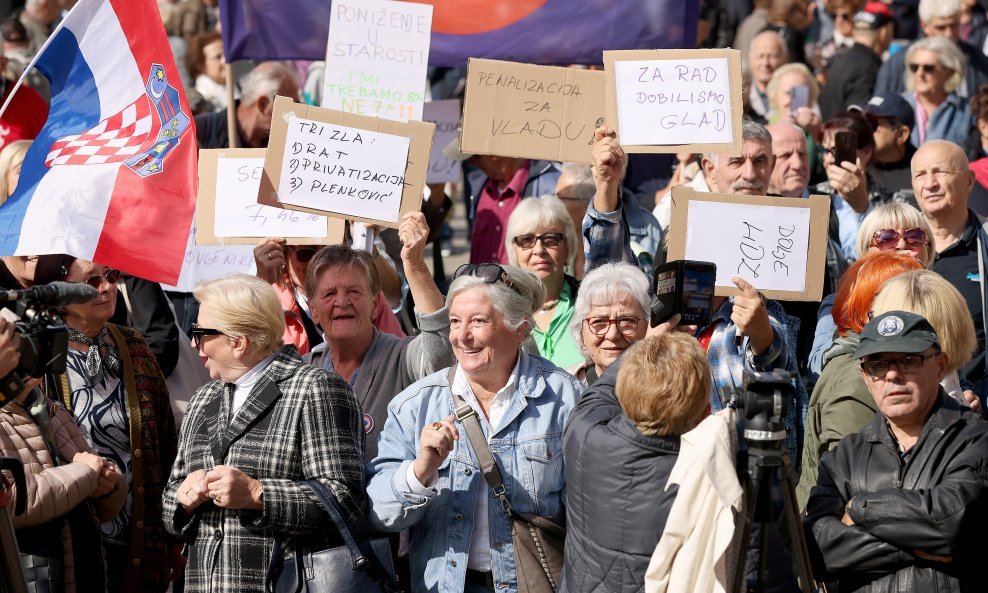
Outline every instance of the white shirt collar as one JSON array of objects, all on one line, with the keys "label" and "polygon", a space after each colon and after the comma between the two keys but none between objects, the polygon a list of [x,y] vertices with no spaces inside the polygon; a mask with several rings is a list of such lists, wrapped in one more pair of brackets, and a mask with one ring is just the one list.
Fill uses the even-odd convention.
[{"label": "white shirt collar", "polygon": [[[517,378],[520,366],[521,354],[520,351],[515,365],[505,385],[497,391],[491,404],[489,422],[491,429],[491,436],[499,430],[502,417],[516,390]],[[458,365],[450,387],[451,391],[462,398],[473,407],[479,417],[484,417],[483,411],[462,368]]]}]

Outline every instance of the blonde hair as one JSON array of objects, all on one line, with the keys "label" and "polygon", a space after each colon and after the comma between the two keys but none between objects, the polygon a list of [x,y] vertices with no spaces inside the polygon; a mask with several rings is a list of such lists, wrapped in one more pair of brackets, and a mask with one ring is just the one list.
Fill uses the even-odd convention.
[{"label": "blonde hair", "polygon": [[910,92],[915,90],[914,78],[908,67],[917,51],[927,51],[935,53],[941,67],[951,70],[952,74],[944,83],[944,90],[948,93],[955,92],[961,85],[966,72],[966,58],[956,44],[947,37],[926,37],[915,42],[907,48],[905,64],[905,81],[906,87]]},{"label": "blonde hair", "polygon": [[7,188],[7,176],[8,172],[22,165],[28,150],[32,144],[32,140],[19,140],[6,145],[0,152],[0,205],[13,193],[15,188]]},{"label": "blonde hair", "polygon": [[808,86],[809,94],[808,101],[811,108],[816,106],[820,91],[820,87],[807,66],[801,63],[796,62],[785,64],[776,69],[766,87],[766,92],[769,102],[770,110],[774,112],[778,111],[778,105],[775,99],[782,78],[788,74],[795,73],[801,74],[805,80],[805,84]]},{"label": "blonde hair", "polygon": [[285,322],[284,312],[274,288],[268,283],[254,276],[243,274],[233,274],[216,280],[200,283],[194,291],[194,296],[202,305],[207,307],[216,329],[231,338],[247,337],[252,352],[266,357],[282,347]]},{"label": "blonde hair", "polygon": [[706,354],[695,339],[683,333],[670,332],[657,337],[648,337],[632,345],[622,357],[616,383],[616,395],[623,411],[634,423],[641,434],[649,436],[677,436],[689,431],[699,423],[701,414],[709,403],[712,384],[712,377]]},{"label": "blonde hair", "polygon": [[875,232],[884,229],[901,229],[921,228],[926,232],[928,240],[926,248],[926,267],[932,265],[935,253],[932,231],[926,219],[920,211],[909,204],[894,202],[878,205],[862,220],[856,239],[856,248],[859,259],[868,253]]},{"label": "blonde hair", "polygon": [[540,227],[561,226],[565,239],[565,245],[567,250],[566,265],[572,271],[580,244],[574,223],[565,206],[559,198],[550,194],[536,198],[523,199],[516,207],[508,219],[505,236],[505,246],[509,262],[512,266],[519,266],[519,261],[514,240],[517,236],[528,233],[533,233]]},{"label": "blonde hair", "polygon": [[958,290],[940,275],[930,270],[917,270],[900,275],[887,281],[873,302],[873,311],[876,316],[887,311],[898,310],[915,313],[924,317],[930,322],[940,339],[941,348],[948,358],[948,372],[955,371],[970,360],[977,347],[975,328],[965,300]]}]

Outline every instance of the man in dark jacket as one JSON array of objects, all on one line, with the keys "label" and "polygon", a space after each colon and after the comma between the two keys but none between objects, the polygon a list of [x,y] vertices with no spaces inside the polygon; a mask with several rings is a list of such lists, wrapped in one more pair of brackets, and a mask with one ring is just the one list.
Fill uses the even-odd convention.
[{"label": "man in dark jacket", "polygon": [[893,28],[891,13],[886,5],[880,2],[870,2],[853,17],[854,26],[853,33],[854,45],[837,56],[827,71],[827,82],[822,88],[819,101],[822,116],[825,121],[848,108],[851,104],[862,105],[870,99],[881,63],[881,56],[888,48],[893,37]]},{"label": "man in dark jacket", "polygon": [[662,533],[677,490],[665,488],[679,452],[680,435],[694,428],[709,411],[709,395],[712,380],[705,353],[688,334],[676,333],[646,338],[632,346],[618,361],[614,362],[584,395],[570,415],[563,438],[567,492],[567,531],[563,575],[559,589],[560,593],[635,592],[643,590],[645,572]]},{"label": "man in dark jacket", "polygon": [[817,576],[837,579],[841,593],[913,591],[936,592],[981,590],[981,536],[988,527],[986,484],[988,480],[988,429],[981,418],[946,394],[940,384],[949,364],[933,328],[925,318],[908,312],[891,311],[874,319],[864,327],[855,357],[860,360],[861,374],[879,409],[874,421],[857,434],[845,437],[834,451],[826,453],[821,461],[819,478],[807,504],[808,541],[817,569]]}]

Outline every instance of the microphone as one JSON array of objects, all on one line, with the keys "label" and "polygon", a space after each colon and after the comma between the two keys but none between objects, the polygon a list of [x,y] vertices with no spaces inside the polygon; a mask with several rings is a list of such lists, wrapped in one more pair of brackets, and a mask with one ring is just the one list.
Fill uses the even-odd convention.
[{"label": "microphone", "polygon": [[61,306],[86,303],[98,297],[98,291],[90,285],[83,283],[75,283],[60,281],[55,281],[48,284],[20,290],[0,290],[0,302],[26,301],[36,304],[52,306]]}]

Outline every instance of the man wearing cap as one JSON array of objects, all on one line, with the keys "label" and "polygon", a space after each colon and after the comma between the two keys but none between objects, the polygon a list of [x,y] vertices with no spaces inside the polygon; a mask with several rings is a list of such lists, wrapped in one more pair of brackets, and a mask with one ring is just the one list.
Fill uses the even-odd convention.
[{"label": "man wearing cap", "polygon": [[881,56],[888,49],[893,37],[892,17],[889,8],[882,2],[873,1],[866,4],[863,9],[853,15],[853,46],[838,55],[827,71],[827,82],[822,88],[819,100],[819,104],[824,121],[828,120],[836,114],[846,110],[849,105],[861,105],[871,97],[878,71],[881,66]]},{"label": "man wearing cap", "polygon": [[988,429],[981,418],[949,397],[939,384],[949,364],[931,324],[923,317],[906,312],[889,311],[872,320],[863,329],[855,357],[860,360],[860,372],[879,410],[874,420],[859,433],[848,436],[822,458],[818,482],[809,499],[805,524],[817,578],[837,580],[841,592],[969,591],[980,590],[982,548],[980,536],[988,527],[988,491]]},{"label": "man wearing cap", "polygon": [[863,108],[874,129],[875,152],[867,171],[877,182],[892,192],[912,189],[912,180],[910,164],[916,149],[911,142],[910,135],[915,122],[914,110],[900,95],[882,92],[873,96]]}]

